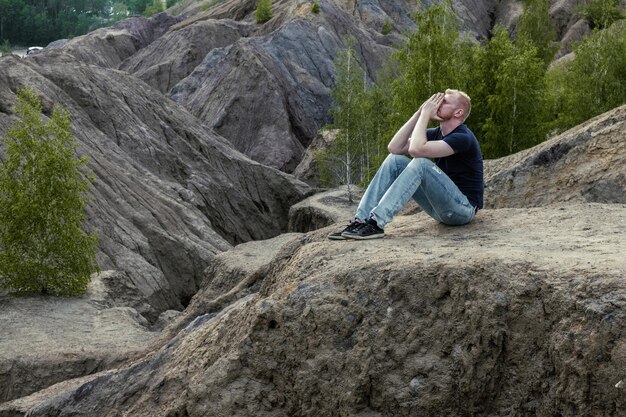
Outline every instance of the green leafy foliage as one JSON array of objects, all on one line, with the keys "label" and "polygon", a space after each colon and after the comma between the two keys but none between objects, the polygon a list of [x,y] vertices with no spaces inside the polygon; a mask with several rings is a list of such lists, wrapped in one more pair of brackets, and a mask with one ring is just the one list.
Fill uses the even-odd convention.
[{"label": "green leafy foliage", "polygon": [[337,72],[335,88],[331,92],[335,104],[331,111],[334,121],[328,128],[337,129],[336,139],[331,147],[325,152],[318,152],[316,158],[321,169],[321,181],[327,186],[358,184],[368,183],[378,164],[384,157],[381,139],[387,136],[387,111],[390,105],[390,97],[385,90],[391,87],[384,84],[382,74],[378,84],[372,85],[362,67],[353,47],[349,46],[346,50],[339,52],[335,65]]},{"label": "green leafy foliage", "polygon": [[359,63],[353,47],[339,52],[336,62],[336,68],[337,72],[335,88],[331,92],[335,105],[331,110],[334,121],[333,128],[338,128],[339,132],[332,147],[326,152],[322,152],[317,155],[318,161],[324,173],[323,178],[328,185],[354,184],[359,182],[359,169],[364,151],[361,147],[362,142],[361,132],[364,112],[363,103],[365,75]]},{"label": "green leafy foliage", "polygon": [[311,10],[313,13],[318,14],[320,13],[320,7],[319,3],[315,1],[315,2],[312,3]]},{"label": "green leafy foliage", "polygon": [[257,24],[262,24],[268,21],[272,18],[272,10],[271,8],[272,4],[271,0],[259,0],[257,5],[256,12],[255,16]]},{"label": "green leafy foliage", "polygon": [[83,231],[84,211],[90,184],[84,173],[86,158],[78,158],[75,152],[76,144],[73,140],[68,113],[59,107],[55,107],[47,124],[42,120],[41,105],[33,90],[25,89],[20,91],[16,108],[18,117],[4,140],[6,147],[6,158],[0,166],[0,286],[16,293],[39,292],[60,295],[76,295],[84,292],[89,281],[90,274],[96,271],[95,252],[98,238]]},{"label": "green leafy foliage", "polygon": [[380,32],[384,35],[390,34],[391,33],[393,28],[392,23],[390,19],[385,19],[384,24],[383,22],[382,32]]},{"label": "green leafy foliage", "polygon": [[579,12],[583,18],[585,18],[592,28],[602,29],[607,28],[614,22],[618,20],[623,19],[623,15],[619,8],[620,0],[593,0],[585,6],[579,7]]},{"label": "green leafy foliage", "polygon": [[162,0],[153,0],[152,4],[146,7],[146,8],[143,13],[146,16],[152,16],[165,10],[165,6]]},{"label": "green leafy foliage", "polygon": [[486,55],[493,54],[492,60],[496,67],[490,68],[493,72],[494,89],[488,97],[489,116],[484,123],[483,128],[484,137],[483,144],[483,152],[491,157],[504,156],[527,148],[536,145],[544,139],[546,134],[542,118],[544,114],[541,107],[542,94],[544,93],[544,79],[545,69],[543,61],[537,57],[537,49],[529,43],[525,42],[514,44],[510,39],[507,30],[503,27],[496,27],[495,36],[491,39]]},{"label": "green leafy foliage", "polygon": [[54,40],[81,35],[97,28],[110,25],[132,14],[142,14],[148,6],[153,7],[153,0],[73,0],[69,1],[51,0],[0,0],[0,43],[8,39],[11,44],[29,46],[37,45],[44,46]]},{"label": "green leafy foliage", "polygon": [[116,22],[121,20],[129,16],[130,12],[127,5],[123,3],[119,2],[113,4],[111,14],[111,20],[112,22]]},{"label": "green leafy foliage", "polygon": [[554,24],[549,14],[550,4],[548,0],[525,0],[524,5],[525,5],[524,12],[518,21],[516,39],[516,43],[528,42],[537,49],[537,55],[547,67],[553,59],[557,49],[557,45],[555,41],[556,31]]},{"label": "green leafy foliage", "polygon": [[6,40],[1,44],[0,45],[0,56],[11,54],[12,50],[10,43],[8,40]]},{"label": "green leafy foliage", "polygon": [[566,129],[620,105],[626,103],[626,22],[622,21],[615,22],[610,28],[595,31],[574,48],[574,59],[555,68],[549,72],[549,80],[551,88],[550,102],[552,107],[552,111],[558,118],[554,127],[561,129]]},{"label": "green leafy foliage", "polygon": [[[526,0],[524,12],[518,23],[515,39],[501,26],[495,27],[490,39],[480,44],[459,35],[459,23],[448,3],[433,6],[415,15],[417,29],[387,63],[384,72],[376,74],[376,84],[356,83],[362,73],[346,76],[345,64],[337,63],[338,74],[333,93],[335,103],[333,128],[339,129],[339,141],[323,157],[340,158],[344,168],[352,163],[357,167],[365,154],[366,166],[375,168],[386,155],[386,144],[399,127],[417,110],[422,102],[435,92],[451,88],[464,89],[472,98],[472,114],[466,122],[478,136],[485,158],[497,158],[535,145],[548,138],[548,132],[557,133],[626,102],[626,23],[620,19],[604,30],[597,29],[575,48],[573,60],[547,69],[555,54],[554,29],[548,13],[548,2],[544,0]],[[357,169],[332,173],[327,169],[326,176],[341,184],[366,182],[370,175],[360,175]]]},{"label": "green leafy foliage", "polygon": [[460,21],[453,13],[449,3],[442,3],[431,7],[415,16],[418,30],[410,34],[407,44],[393,55],[393,59],[397,62],[399,77],[394,80],[392,84],[393,105],[394,109],[391,122],[393,128],[400,127],[419,107],[433,92],[442,91],[451,86],[461,86],[465,84],[466,74],[459,70],[464,65],[459,60],[461,45],[459,38]]}]

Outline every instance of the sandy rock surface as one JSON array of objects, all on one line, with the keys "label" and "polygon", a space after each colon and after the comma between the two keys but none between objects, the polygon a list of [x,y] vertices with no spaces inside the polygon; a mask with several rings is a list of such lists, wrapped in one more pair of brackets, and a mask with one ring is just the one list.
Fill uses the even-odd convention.
[{"label": "sandy rock surface", "polygon": [[289,416],[296,415],[459,415],[620,415],[626,412],[626,397],[618,384],[626,378],[626,345],[622,337],[626,329],[626,258],[626,205],[581,203],[528,209],[482,210],[472,224],[461,227],[442,226],[424,214],[400,216],[387,227],[385,239],[365,242],[326,240],[329,227],[289,242],[274,257],[259,289],[218,312],[201,315],[161,349],[130,366],[90,378],[89,382],[72,382],[0,407],[0,416],[40,416],[189,415]]},{"label": "sandy rock surface", "polygon": [[[34,392],[58,382],[102,370],[120,363],[146,348],[159,333],[150,330],[146,319],[133,308],[127,306],[119,296],[115,301],[106,295],[115,292],[97,277],[92,282],[86,296],[77,298],[64,298],[39,296],[21,297],[0,296],[0,394],[0,402],[20,397]],[[131,292],[127,291],[127,301],[131,296]]]},{"label": "sandy rock surface", "polygon": [[349,187],[345,186],[315,194],[292,206],[289,212],[289,230],[295,232],[307,232],[315,230],[337,223],[342,224],[346,224],[354,218],[359,201],[363,193],[361,188],[353,185]]}]

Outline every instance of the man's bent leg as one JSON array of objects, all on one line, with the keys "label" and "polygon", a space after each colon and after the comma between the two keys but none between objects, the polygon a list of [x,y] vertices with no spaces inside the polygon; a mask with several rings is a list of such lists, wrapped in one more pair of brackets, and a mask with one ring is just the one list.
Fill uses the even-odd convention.
[{"label": "man's bent leg", "polygon": [[425,171],[432,168],[434,165],[431,161],[425,158],[415,158],[410,161],[406,167],[388,188],[376,206],[371,210],[370,214],[381,229],[392,220],[395,215],[405,206],[408,201],[416,192],[420,186]]},{"label": "man's bent leg", "polygon": [[475,215],[475,209],[469,202],[466,197],[458,188],[451,179],[436,166],[433,164],[431,169],[424,170],[424,174],[419,188],[413,196],[415,200],[423,209],[429,215],[440,222],[450,225],[460,225],[468,223],[472,221]]},{"label": "man's bent leg", "polygon": [[367,220],[370,216],[372,209],[377,206],[389,188],[411,162],[411,158],[401,155],[390,154],[381,165],[373,179],[372,179],[360,201],[356,214],[356,218],[363,220]]}]

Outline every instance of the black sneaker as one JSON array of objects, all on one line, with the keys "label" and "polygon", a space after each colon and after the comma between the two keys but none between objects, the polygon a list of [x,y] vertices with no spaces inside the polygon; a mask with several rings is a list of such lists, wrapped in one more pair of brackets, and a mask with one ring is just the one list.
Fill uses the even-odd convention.
[{"label": "black sneaker", "polygon": [[355,220],[351,221],[346,228],[340,231],[332,233],[328,235],[328,239],[335,240],[345,240],[348,238],[341,235],[346,232],[351,232],[362,226],[364,223],[360,221],[355,219]]},{"label": "black sneaker", "polygon": [[369,219],[367,222],[363,223],[356,228],[352,230],[343,232],[342,235],[345,238],[361,240],[381,238],[385,237],[384,236],[384,230],[379,227],[378,226],[374,219]]}]

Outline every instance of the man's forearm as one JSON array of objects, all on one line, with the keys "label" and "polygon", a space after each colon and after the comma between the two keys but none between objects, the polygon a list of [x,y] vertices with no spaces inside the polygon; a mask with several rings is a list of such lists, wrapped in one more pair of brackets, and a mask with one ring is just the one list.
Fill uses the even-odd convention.
[{"label": "man's forearm", "polygon": [[429,121],[429,118],[425,115],[419,117],[413,128],[410,138],[409,152],[418,150],[421,147],[427,143],[427,137],[426,133]]},{"label": "man's forearm", "polygon": [[419,109],[396,133],[388,145],[389,152],[394,153],[400,153],[407,148],[408,142],[421,113]]}]

